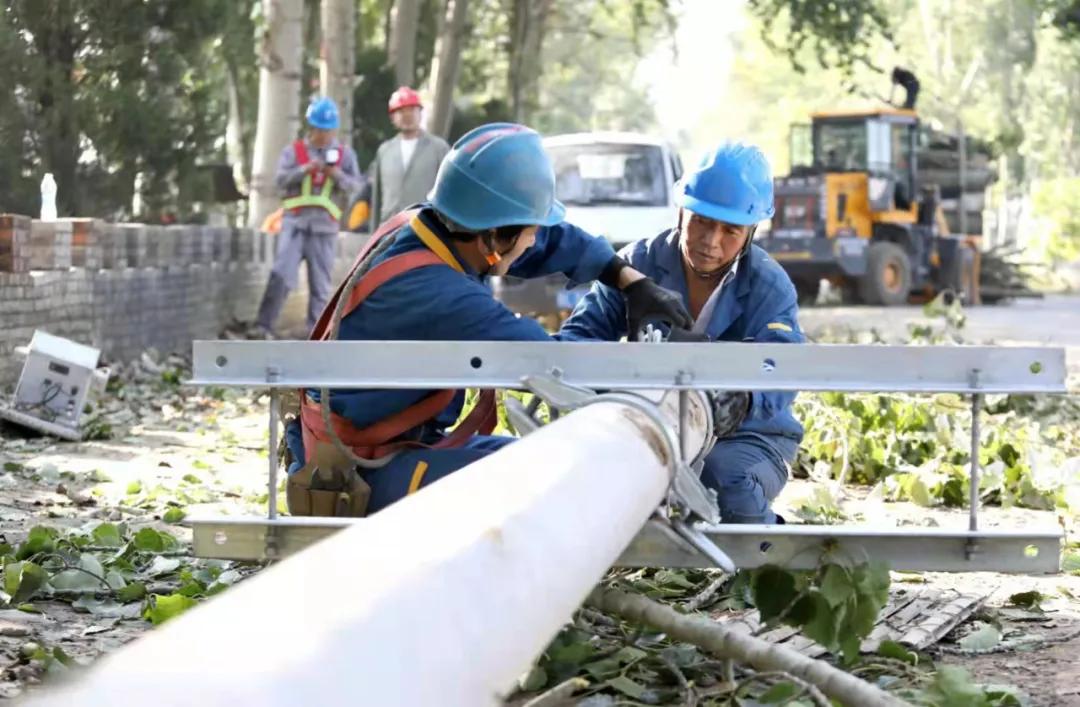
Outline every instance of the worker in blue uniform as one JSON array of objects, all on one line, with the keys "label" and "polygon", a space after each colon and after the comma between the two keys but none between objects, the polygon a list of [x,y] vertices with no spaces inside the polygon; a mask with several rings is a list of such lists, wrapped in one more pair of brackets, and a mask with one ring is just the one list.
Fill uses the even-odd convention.
[{"label": "worker in blue uniform", "polygon": [[[635,268],[681,296],[695,320],[690,335],[675,331],[672,340],[795,343],[805,342],[799,326],[796,290],[784,270],[752,241],[757,224],[774,216],[773,182],[769,165],[759,148],[729,141],[706,153],[697,166],[677,184],[678,224],[674,229],[628,245],[620,254]],[[704,462],[703,483],[716,490],[724,523],[778,523],[769,505],[784,487],[804,431],[792,414],[793,392],[722,391],[713,394],[718,442]],[[627,334],[623,297],[600,282],[579,303],[561,330],[563,339],[616,341]]]},{"label": "worker in blue uniform", "polygon": [[[490,124],[475,129],[458,140],[442,163],[429,202],[393,218],[377,231],[369,250],[360,254],[349,277],[329,302],[312,333],[312,339],[373,340],[549,341],[553,339],[535,320],[518,317],[492,296],[486,277],[501,274],[527,278],[561,272],[577,283],[600,280],[617,299],[632,330],[642,321],[658,319],[678,329],[693,324],[678,295],[662,288],[620,259],[607,241],[563,222],[565,208],[555,199],[555,177],[537,132],[516,124]],[[448,435],[446,429],[458,419],[465,401],[463,392],[419,390],[331,390],[327,411],[317,390],[304,394],[299,418],[287,427],[286,438],[292,460],[287,494],[293,514],[370,514],[500,448],[514,438],[488,436],[495,420],[494,395],[482,393],[472,413]],[[310,507],[313,489],[340,495],[344,487],[346,506],[320,510]],[[318,473],[333,465],[336,474]]]}]

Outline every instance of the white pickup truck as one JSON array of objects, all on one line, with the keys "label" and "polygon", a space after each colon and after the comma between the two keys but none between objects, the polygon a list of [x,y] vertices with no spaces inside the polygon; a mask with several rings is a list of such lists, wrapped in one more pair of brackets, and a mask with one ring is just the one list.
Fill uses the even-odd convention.
[{"label": "white pickup truck", "polygon": [[[677,209],[674,204],[672,187],[682,174],[681,162],[674,148],[662,139],[642,134],[618,132],[592,132],[551,136],[544,139],[544,145],[551,157],[556,175],[556,195],[567,207],[566,221],[611,241],[616,250],[633,241],[655,235],[675,224]],[[571,309],[587,290],[587,286],[568,291],[565,277],[559,275],[536,280],[524,281],[511,278],[496,278],[493,284],[495,295],[515,312],[548,314]]]}]

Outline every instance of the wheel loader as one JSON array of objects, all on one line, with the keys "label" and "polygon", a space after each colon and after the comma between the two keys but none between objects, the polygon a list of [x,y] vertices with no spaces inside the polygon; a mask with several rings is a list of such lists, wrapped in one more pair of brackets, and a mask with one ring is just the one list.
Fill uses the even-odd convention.
[{"label": "wheel loader", "polygon": [[792,128],[792,173],[776,179],[776,213],[767,236],[758,241],[788,272],[801,295],[814,296],[822,278],[840,289],[846,301],[891,306],[950,290],[968,304],[979,304],[980,236],[951,233],[941,205],[940,185],[920,183],[917,161],[920,122],[915,110],[888,107],[854,112],[825,112],[813,114],[811,124]]}]

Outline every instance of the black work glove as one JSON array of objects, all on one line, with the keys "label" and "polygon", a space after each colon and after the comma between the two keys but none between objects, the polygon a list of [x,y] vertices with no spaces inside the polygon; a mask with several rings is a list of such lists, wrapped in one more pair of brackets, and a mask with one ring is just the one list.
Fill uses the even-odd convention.
[{"label": "black work glove", "polygon": [[709,398],[712,406],[714,427],[714,433],[719,440],[735,433],[748,416],[752,402],[751,394],[746,391],[714,391],[709,393]]},{"label": "black work glove", "polygon": [[646,277],[632,283],[622,290],[627,309],[628,337],[631,341],[635,341],[639,331],[648,323],[663,323],[672,328],[690,329],[695,323],[683,304],[679,294],[660,286],[652,280]]},{"label": "black work glove", "polygon": [[710,342],[711,338],[707,334],[677,327],[672,327],[668,336],[667,341],[677,343],[697,343]]}]

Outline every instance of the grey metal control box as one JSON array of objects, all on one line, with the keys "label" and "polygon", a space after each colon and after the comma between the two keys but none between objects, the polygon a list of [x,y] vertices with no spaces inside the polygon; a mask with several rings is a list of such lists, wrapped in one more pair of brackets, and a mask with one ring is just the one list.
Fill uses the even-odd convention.
[{"label": "grey metal control box", "polygon": [[100,350],[38,330],[34,334],[29,347],[16,350],[25,355],[25,361],[12,401],[0,401],[0,417],[23,426],[70,440],[81,440],[83,435],[82,420],[86,404],[104,390],[109,374],[108,369],[98,369]]}]

